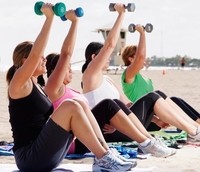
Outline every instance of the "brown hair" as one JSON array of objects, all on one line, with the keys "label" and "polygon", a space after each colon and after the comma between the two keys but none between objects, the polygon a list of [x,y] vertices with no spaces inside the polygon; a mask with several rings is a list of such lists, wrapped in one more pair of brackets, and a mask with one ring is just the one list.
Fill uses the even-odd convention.
[{"label": "brown hair", "polygon": [[130,57],[134,58],[135,53],[136,55],[137,46],[136,46],[130,45],[132,46],[127,46],[123,51],[122,55],[122,59],[125,65],[125,66],[129,66],[130,64],[129,57]]},{"label": "brown hair", "polygon": [[24,41],[26,42],[23,42],[17,45],[15,49],[14,48],[13,57],[13,66],[10,67],[7,73],[6,78],[8,84],[9,84],[11,80],[14,75],[15,71],[20,67],[22,66],[23,60],[23,59],[28,57],[33,46],[33,42],[28,41]]}]

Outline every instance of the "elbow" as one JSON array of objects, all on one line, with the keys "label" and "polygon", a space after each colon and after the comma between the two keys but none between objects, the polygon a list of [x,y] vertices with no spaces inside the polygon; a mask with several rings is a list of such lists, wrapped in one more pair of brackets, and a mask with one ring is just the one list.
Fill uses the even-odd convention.
[{"label": "elbow", "polygon": [[138,53],[138,58],[141,63],[143,63],[145,61],[146,57],[146,53],[140,53],[139,55]]},{"label": "elbow", "polygon": [[114,50],[114,49],[116,45],[114,42],[115,41],[111,41],[109,42],[108,42],[105,44],[105,48],[109,50]]},{"label": "elbow", "polygon": [[61,55],[61,57],[70,57],[68,58],[72,57],[73,53],[69,51],[65,51],[67,52],[62,52]]}]

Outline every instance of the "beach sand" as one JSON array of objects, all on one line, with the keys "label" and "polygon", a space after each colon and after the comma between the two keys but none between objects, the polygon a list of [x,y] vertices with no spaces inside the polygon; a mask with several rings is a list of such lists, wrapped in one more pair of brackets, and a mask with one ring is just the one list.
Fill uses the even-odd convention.
[{"label": "beach sand", "polygon": [[[182,98],[190,104],[200,113],[200,93],[199,89],[200,85],[200,79],[199,70],[165,70],[163,67],[163,70],[145,70],[141,72],[151,78],[154,83],[155,89],[159,89],[166,93],[169,96],[177,96]],[[158,158],[150,157],[144,160],[138,160],[138,167],[156,167],[156,171],[165,172],[171,171],[176,172],[200,172],[200,147],[192,146],[187,145],[180,149],[178,149],[176,155],[166,158]],[[0,141],[5,141],[12,142],[12,137],[11,130],[9,122],[9,116],[7,107],[8,103],[7,96],[7,85],[5,81],[5,72],[0,72],[0,93],[1,97],[0,102]],[[75,72],[73,76],[73,82],[69,85],[76,89],[81,91],[80,84],[81,76],[80,72]],[[92,158],[86,158],[79,160],[65,160],[61,163],[92,163]],[[0,156],[0,163],[8,163],[10,164],[15,163],[13,156]],[[120,74],[115,75],[114,72],[109,72],[109,74],[116,82],[120,84]]]}]

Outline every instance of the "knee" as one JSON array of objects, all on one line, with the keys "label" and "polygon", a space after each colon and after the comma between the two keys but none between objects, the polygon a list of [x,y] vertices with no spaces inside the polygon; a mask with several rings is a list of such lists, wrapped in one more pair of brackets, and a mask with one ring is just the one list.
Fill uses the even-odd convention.
[{"label": "knee", "polygon": [[109,98],[105,99],[100,102],[102,105],[102,106],[106,107],[104,106],[110,106],[114,104],[114,101],[111,99],[107,99]]},{"label": "knee", "polygon": [[[71,99],[63,101],[59,107],[59,111],[60,110],[65,113],[62,114],[76,114],[78,111],[82,110],[82,107],[79,102],[78,102],[74,100]],[[74,113],[75,111],[76,113]]]},{"label": "knee", "polygon": [[156,102],[160,97],[161,99],[161,96],[154,92],[151,92],[147,94],[147,97],[153,101]]},{"label": "knee", "polygon": [[80,104],[77,102],[73,100],[68,99],[68,100],[63,101],[60,105],[54,112],[51,117],[53,121],[59,125],[66,130],[69,131],[72,129],[72,119],[77,118],[75,119],[79,119],[83,113],[82,114],[83,110]]},{"label": "knee", "polygon": [[84,101],[80,99],[72,99],[75,101],[79,104],[80,104],[83,109],[90,109],[88,104]]},{"label": "knee", "polygon": [[167,97],[167,95],[163,92],[159,90],[154,91],[164,99],[168,98]]}]

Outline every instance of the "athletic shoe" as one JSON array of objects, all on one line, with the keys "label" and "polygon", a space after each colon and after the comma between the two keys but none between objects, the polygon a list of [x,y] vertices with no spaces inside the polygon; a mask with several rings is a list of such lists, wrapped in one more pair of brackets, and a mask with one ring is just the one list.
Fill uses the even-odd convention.
[{"label": "athletic shoe", "polygon": [[165,141],[161,140],[162,139],[158,137],[154,138],[157,140],[155,141],[159,143],[157,144],[159,144],[165,148],[170,149],[171,149],[173,155],[174,154],[176,153],[176,149],[172,147],[167,146],[164,142]]},{"label": "athletic shoe", "polygon": [[111,153],[110,152],[109,150],[106,155],[105,155],[101,158],[100,159],[94,158],[94,162],[92,167],[93,171],[98,172],[106,171],[107,172],[124,172],[130,170],[132,168],[132,164],[127,162],[124,162],[116,157]]},{"label": "athletic shoe", "polygon": [[193,135],[188,134],[187,137],[187,141],[194,142],[200,142],[200,127],[198,127],[197,130],[197,134],[193,136]]},{"label": "athletic shoe", "polygon": [[139,143],[138,148],[142,150],[142,152],[146,154],[150,153],[152,156],[159,157],[168,157],[174,155],[176,153],[176,149],[165,147],[158,141],[155,140],[157,139],[151,139],[150,143],[146,146],[144,147],[142,147]]},{"label": "athletic shoe", "polygon": [[124,157],[121,155],[120,154],[117,150],[116,148],[110,148],[110,150],[109,151],[115,156],[124,162],[128,162],[132,164],[132,168],[136,167],[137,165],[137,161],[133,159],[128,159]]}]

